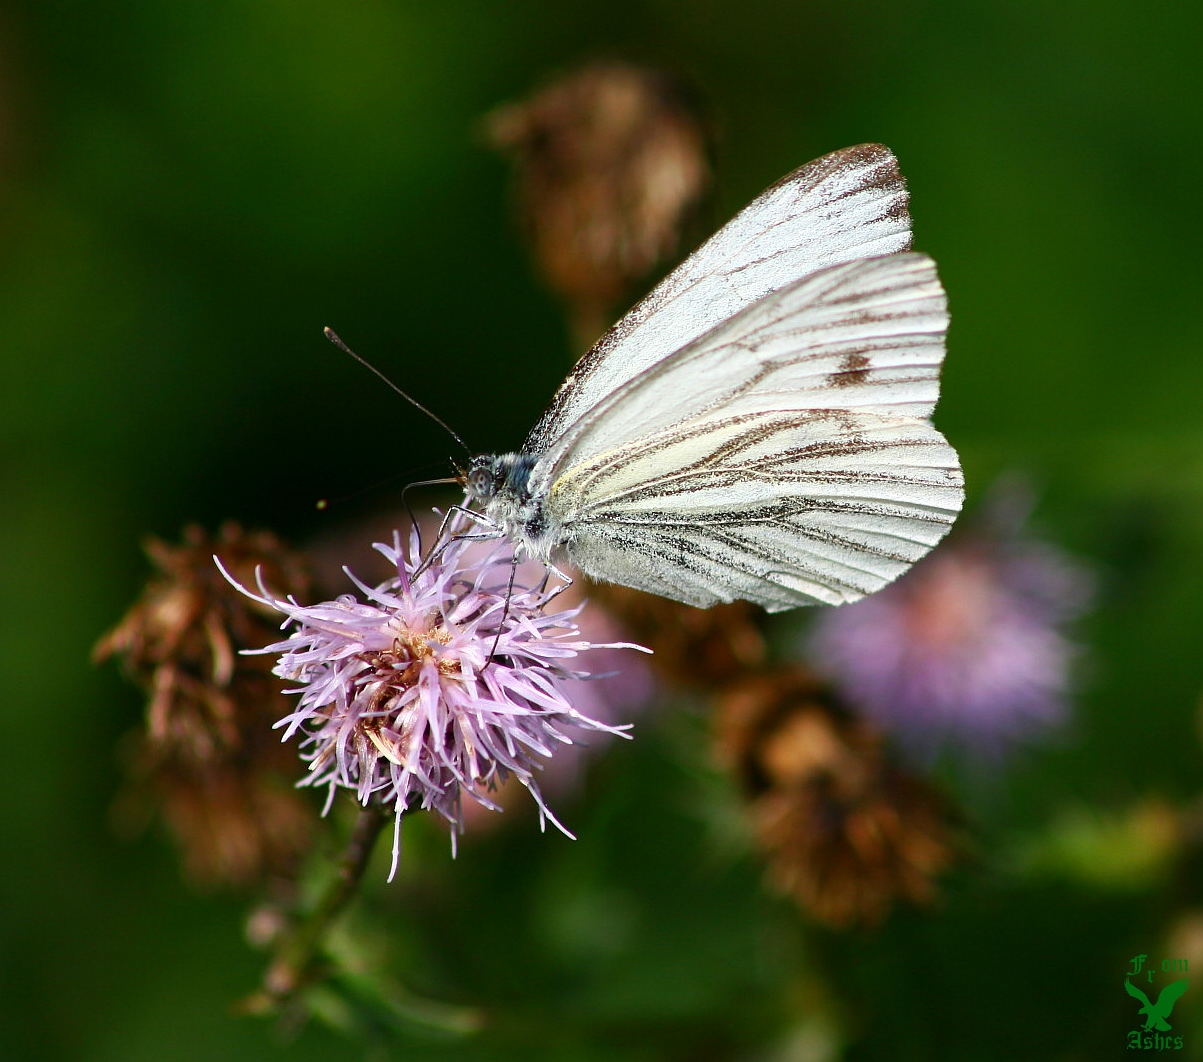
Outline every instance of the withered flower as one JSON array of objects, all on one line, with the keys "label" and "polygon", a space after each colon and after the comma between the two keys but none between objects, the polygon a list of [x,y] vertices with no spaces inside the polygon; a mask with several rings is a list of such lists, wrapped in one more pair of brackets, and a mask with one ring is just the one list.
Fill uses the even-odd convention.
[{"label": "withered flower", "polygon": [[665,75],[626,64],[610,62],[593,64],[549,84],[528,100],[497,109],[486,119],[486,132],[493,145],[510,153],[516,162],[518,203],[545,281],[570,305],[579,343],[588,347],[608,322],[609,314],[635,283],[675,250],[684,224],[708,182],[705,136],[679,85]]},{"label": "withered flower", "polygon": [[126,670],[148,693],[146,727],[131,742],[130,781],[115,810],[126,827],[146,818],[156,803],[181,845],[188,874],[199,883],[244,885],[267,876],[288,875],[307,846],[316,814],[291,788],[299,772],[294,758],[281,748],[271,726],[287,705],[266,660],[238,655],[241,649],[258,648],[279,634],[276,615],[236,593],[215,568],[212,558],[216,553],[232,571],[251,579],[258,567],[268,585],[283,593],[304,593],[309,582],[304,561],[268,532],[247,532],[229,522],[213,537],[197,526],[187,527],[181,546],[151,538],[145,548],[157,572],[120,624],[97,643],[94,659],[120,656]]},{"label": "withered flower", "polygon": [[888,762],[878,738],[868,726],[844,714],[819,682],[801,669],[783,669],[746,679],[720,699],[717,726],[717,756],[735,771],[748,800],[755,838],[768,859],[770,880],[817,919],[834,927],[880,923],[897,900],[927,903],[936,895],[935,879],[954,859],[951,831],[943,802],[930,787]]}]

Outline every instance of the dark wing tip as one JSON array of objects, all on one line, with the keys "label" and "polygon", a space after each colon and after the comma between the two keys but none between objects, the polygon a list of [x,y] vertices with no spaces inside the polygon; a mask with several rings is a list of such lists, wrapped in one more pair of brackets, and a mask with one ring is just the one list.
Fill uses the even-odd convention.
[{"label": "dark wing tip", "polygon": [[859,176],[855,183],[834,198],[840,198],[873,188],[885,195],[887,202],[882,216],[895,219],[910,227],[909,194],[896,157],[886,146],[875,143],[865,143],[837,150],[805,164],[792,171],[769,187],[754,203],[770,197],[786,187],[794,187],[800,195],[811,191],[830,178],[853,171]]},{"label": "dark wing tip", "polygon": [[885,189],[895,189],[905,193],[905,183],[896,158],[890,149],[878,143],[865,143],[837,150],[799,166],[765,190],[769,192],[789,184],[799,183],[812,188],[832,174],[851,169],[864,170],[866,179],[861,182],[861,187],[877,187]]},{"label": "dark wing tip", "polygon": [[883,144],[871,142],[850,146],[831,153],[825,158],[837,159],[846,162],[856,162],[862,164],[888,163],[897,168],[897,161],[892,151]]}]

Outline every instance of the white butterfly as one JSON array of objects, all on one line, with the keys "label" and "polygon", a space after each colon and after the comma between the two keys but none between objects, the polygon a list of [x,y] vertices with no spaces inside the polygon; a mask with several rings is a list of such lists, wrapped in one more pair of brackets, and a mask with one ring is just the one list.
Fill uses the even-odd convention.
[{"label": "white butterfly", "polygon": [[810,604],[852,602],[894,580],[942,539],[962,506],[963,481],[956,453],[931,423],[948,319],[945,296],[931,258],[912,252],[906,188],[893,155],[880,145],[860,145],[827,155],[796,170],[762,194],[659,284],[579,361],[518,454],[475,456],[465,480],[468,501],[482,504],[480,518],[516,544],[519,552],[550,563],[560,556],[594,579],[619,583],[700,607],[744,598],[774,611]]}]

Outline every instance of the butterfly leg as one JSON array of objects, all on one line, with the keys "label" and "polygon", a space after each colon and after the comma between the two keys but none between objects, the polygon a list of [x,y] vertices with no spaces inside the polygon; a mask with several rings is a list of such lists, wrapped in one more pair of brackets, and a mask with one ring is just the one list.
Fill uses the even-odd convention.
[{"label": "butterfly leg", "polygon": [[[414,573],[415,577],[424,571],[455,541],[486,541],[503,537],[503,531],[492,521],[482,514],[461,505],[451,505],[444,515],[430,553],[422,562]],[[482,524],[492,530],[478,535],[447,535],[448,528],[457,516],[464,516],[478,524]]]},{"label": "butterfly leg", "polygon": [[549,560],[544,562],[545,572],[539,588],[540,593],[547,592],[547,585],[550,578],[553,574],[561,580],[561,584],[548,593],[545,604],[549,602],[574,585],[574,580]]},{"label": "butterfly leg", "polygon": [[518,559],[516,553],[511,556],[511,568],[505,598],[505,603],[501,619],[485,665],[487,667],[493,662],[503,632],[506,626],[509,617],[510,605],[518,564]]}]

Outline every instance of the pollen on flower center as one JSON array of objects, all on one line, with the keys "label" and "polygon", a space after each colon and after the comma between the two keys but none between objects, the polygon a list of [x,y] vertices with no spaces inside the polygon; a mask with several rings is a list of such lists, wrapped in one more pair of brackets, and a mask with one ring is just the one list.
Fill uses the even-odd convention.
[{"label": "pollen on flower center", "polygon": [[395,687],[408,688],[418,681],[423,667],[427,661],[433,661],[441,677],[462,674],[462,662],[458,655],[439,653],[437,647],[446,647],[452,642],[453,636],[445,626],[438,625],[427,631],[417,631],[404,627],[398,628],[391,650],[360,653],[360,659]]}]

